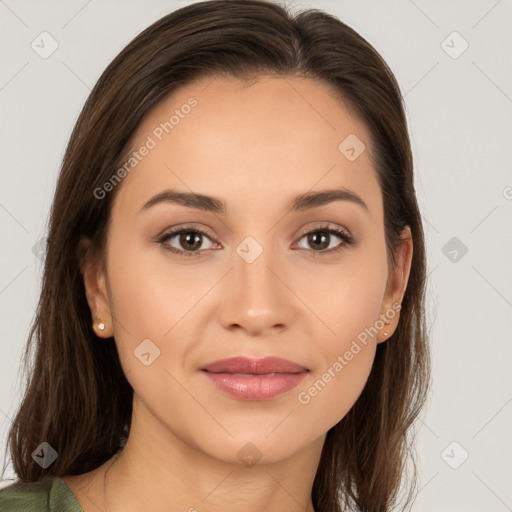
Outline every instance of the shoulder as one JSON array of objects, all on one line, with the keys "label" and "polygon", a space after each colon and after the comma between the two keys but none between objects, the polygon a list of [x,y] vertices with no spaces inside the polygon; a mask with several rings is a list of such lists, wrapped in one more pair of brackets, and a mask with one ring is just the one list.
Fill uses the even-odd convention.
[{"label": "shoulder", "polygon": [[0,489],[0,512],[83,512],[83,511],[70,489],[62,479],[56,477],[38,482],[26,483],[17,482]]},{"label": "shoulder", "polygon": [[31,483],[23,483],[17,482],[1,489],[0,490],[0,512],[11,512],[19,511],[36,512],[50,511],[49,502],[50,492],[53,484],[53,480],[48,480],[44,481]]}]

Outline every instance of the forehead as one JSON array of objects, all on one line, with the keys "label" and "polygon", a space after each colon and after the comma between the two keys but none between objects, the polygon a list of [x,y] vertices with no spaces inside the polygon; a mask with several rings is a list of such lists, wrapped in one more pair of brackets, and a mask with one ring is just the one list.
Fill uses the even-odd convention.
[{"label": "forehead", "polygon": [[[325,84],[308,78],[295,78],[261,75],[247,81],[226,77],[207,78],[187,85],[175,91],[153,109],[142,121],[131,140],[130,151],[137,151],[144,146],[150,147],[127,175],[119,192],[122,201],[141,206],[149,196],[170,188],[201,193],[223,198],[229,204],[250,200],[259,205],[266,204],[272,196],[292,197],[311,190],[343,186],[363,193],[370,203],[380,195],[376,175],[369,157],[370,141],[366,128]],[[365,145],[366,149],[355,159],[346,158],[347,141],[359,152]]]}]

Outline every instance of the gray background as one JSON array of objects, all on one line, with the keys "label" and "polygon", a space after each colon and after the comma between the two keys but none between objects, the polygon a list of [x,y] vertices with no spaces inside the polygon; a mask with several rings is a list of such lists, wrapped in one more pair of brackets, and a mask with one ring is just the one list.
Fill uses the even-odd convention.
[{"label": "gray background", "polygon": [[[512,82],[511,53],[512,1],[334,1],[286,2],[298,7],[319,7],[339,17],[371,42],[388,62],[401,85],[405,97],[415,160],[417,191],[424,218],[429,249],[429,316],[432,327],[434,383],[429,404],[420,425],[417,444],[421,484],[413,511],[512,511],[512,437],[511,333],[512,284],[510,215],[512,207]],[[1,73],[0,78],[1,129],[0,220],[1,231],[0,274],[0,455],[3,461],[6,435],[23,390],[17,368],[35,308],[42,268],[35,246],[43,235],[57,175],[71,130],[88,93],[107,64],[137,33],[165,14],[191,1],[74,1],[61,2],[0,0]],[[44,60],[30,45],[45,30],[59,43],[56,51]],[[10,466],[5,477],[15,477]],[[458,56],[466,40],[468,49]]]}]

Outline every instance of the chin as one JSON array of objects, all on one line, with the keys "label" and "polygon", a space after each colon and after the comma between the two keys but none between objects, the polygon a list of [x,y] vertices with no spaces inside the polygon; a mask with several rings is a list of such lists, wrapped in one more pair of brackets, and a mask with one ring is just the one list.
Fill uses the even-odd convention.
[{"label": "chin", "polygon": [[233,438],[224,432],[212,437],[211,434],[205,433],[207,444],[201,442],[197,443],[198,448],[206,454],[215,459],[226,463],[251,467],[257,465],[278,463],[287,459],[317,442],[323,443],[325,432],[301,432],[294,428],[285,428],[281,425],[276,428],[274,424],[275,430],[270,429],[260,430],[253,428],[228,429]]}]

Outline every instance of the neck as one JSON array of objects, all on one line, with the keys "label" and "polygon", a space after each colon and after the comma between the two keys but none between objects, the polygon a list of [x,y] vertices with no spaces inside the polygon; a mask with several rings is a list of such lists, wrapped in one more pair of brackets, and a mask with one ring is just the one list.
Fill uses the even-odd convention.
[{"label": "neck", "polygon": [[260,512],[265,509],[274,512],[314,512],[311,497],[312,487],[324,441],[323,437],[287,459],[269,464],[257,464],[250,466],[222,461],[211,457],[179,438],[169,429],[157,422],[139,421],[134,414],[128,440],[122,451],[115,456],[105,473],[104,488],[105,512],[148,510],[155,512],[198,512],[204,510],[211,512],[236,512],[243,506],[244,512]]}]

